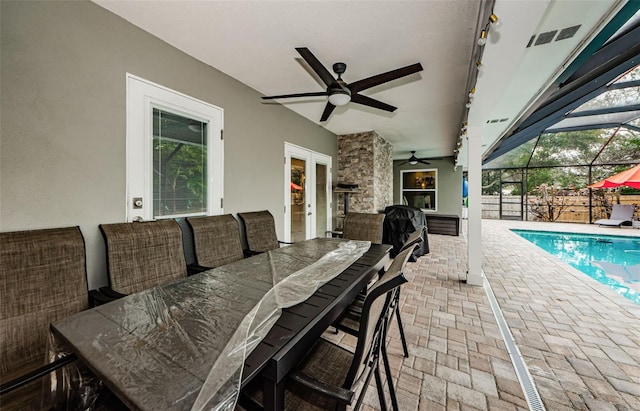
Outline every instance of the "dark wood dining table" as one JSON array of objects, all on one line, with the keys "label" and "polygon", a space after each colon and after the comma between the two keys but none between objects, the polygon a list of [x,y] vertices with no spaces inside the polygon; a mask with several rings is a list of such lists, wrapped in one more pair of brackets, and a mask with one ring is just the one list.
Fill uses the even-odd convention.
[{"label": "dark wood dining table", "polygon": [[[52,324],[52,334],[62,349],[73,352],[98,378],[130,408],[144,410],[191,410],[214,364],[223,351],[236,327],[274,284],[311,264],[346,240],[319,238],[301,242],[233,263],[111,302]],[[338,317],[363,288],[387,263],[391,246],[372,244],[363,255],[301,303],[284,309],[275,324],[247,357],[242,368],[241,387],[261,377],[264,388],[264,409],[269,410],[282,410],[284,405],[284,382],[286,376],[304,356],[330,324]]]}]

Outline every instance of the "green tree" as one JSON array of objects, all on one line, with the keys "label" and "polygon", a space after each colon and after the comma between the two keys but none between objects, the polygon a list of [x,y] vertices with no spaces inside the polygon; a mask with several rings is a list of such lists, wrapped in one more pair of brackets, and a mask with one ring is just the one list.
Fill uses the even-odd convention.
[{"label": "green tree", "polygon": [[206,211],[206,180],[207,176],[206,165],[206,146],[179,142],[163,139],[161,143],[157,141],[154,145],[154,207],[157,215],[171,215]]}]

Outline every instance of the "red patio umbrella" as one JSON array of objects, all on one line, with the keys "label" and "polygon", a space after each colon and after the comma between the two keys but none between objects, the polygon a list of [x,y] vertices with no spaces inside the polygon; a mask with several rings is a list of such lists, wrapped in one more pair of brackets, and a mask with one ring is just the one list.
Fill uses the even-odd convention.
[{"label": "red patio umbrella", "polygon": [[301,190],[304,188],[297,184],[296,184],[293,182],[291,182],[290,185],[291,185],[291,189],[296,190]]},{"label": "red patio umbrella", "polygon": [[640,164],[634,167],[595,183],[588,186],[588,188],[610,188],[617,187],[623,185],[638,189],[640,189]]}]

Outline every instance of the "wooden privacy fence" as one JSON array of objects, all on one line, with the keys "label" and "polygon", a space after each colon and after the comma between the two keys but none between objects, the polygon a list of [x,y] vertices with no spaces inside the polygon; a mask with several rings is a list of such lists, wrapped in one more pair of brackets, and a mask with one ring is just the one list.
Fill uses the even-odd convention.
[{"label": "wooden privacy fence", "polygon": [[[561,203],[563,208],[559,216],[555,221],[560,222],[583,223],[589,223],[589,197],[578,195],[569,195],[565,196],[558,196],[556,207]],[[500,195],[482,195],[482,218],[493,219],[500,219]],[[520,210],[520,196],[514,195],[502,196],[502,200],[503,214],[519,214]],[[526,201],[527,197],[522,197],[525,204],[523,208],[523,220],[532,221],[540,221],[532,210],[532,199],[535,203],[537,199],[536,196],[528,195],[529,202]],[[620,195],[619,204],[629,204],[640,205],[640,195]],[[607,217],[605,208],[598,204],[594,201],[592,205],[593,209],[593,220]],[[637,207],[635,219],[640,218],[640,208]],[[617,199],[612,195],[612,202],[617,204]]]}]

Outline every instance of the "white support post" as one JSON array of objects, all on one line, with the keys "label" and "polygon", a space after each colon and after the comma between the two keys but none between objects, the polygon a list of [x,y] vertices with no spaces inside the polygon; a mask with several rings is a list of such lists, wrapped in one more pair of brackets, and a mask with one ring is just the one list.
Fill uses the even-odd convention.
[{"label": "white support post", "polygon": [[468,141],[467,151],[468,155],[468,236],[468,263],[467,284],[479,286],[483,286],[484,276],[482,269],[482,238],[481,234],[482,212],[482,127],[468,127],[467,131]]}]

